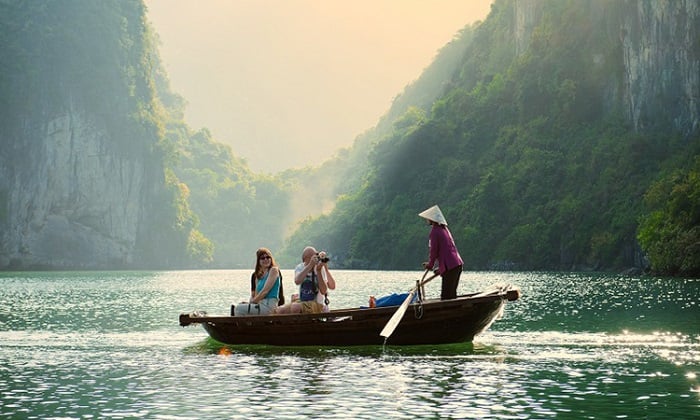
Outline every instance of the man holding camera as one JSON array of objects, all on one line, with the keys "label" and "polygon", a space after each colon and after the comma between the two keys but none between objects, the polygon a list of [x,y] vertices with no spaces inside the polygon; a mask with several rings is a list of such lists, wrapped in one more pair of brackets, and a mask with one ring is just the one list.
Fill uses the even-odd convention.
[{"label": "man holding camera", "polygon": [[[328,312],[328,290],[334,290],[336,285],[332,274],[328,269],[328,263],[329,259],[324,251],[318,252],[312,246],[307,246],[302,253],[302,262],[295,269],[295,284],[299,285],[299,298],[300,312],[305,313],[315,313]],[[297,312],[296,305],[292,304],[292,312]]]}]

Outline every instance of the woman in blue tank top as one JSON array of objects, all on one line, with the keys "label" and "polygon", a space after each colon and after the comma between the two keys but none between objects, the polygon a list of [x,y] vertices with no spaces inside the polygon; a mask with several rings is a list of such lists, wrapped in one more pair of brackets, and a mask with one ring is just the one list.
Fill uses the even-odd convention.
[{"label": "woman in blue tank top", "polygon": [[273,258],[269,249],[265,248],[261,248],[256,251],[256,263],[255,274],[256,282],[255,289],[251,291],[251,297],[249,302],[244,302],[235,306],[234,311],[234,316],[257,315],[265,315],[275,311],[278,305],[281,280],[279,268]]}]

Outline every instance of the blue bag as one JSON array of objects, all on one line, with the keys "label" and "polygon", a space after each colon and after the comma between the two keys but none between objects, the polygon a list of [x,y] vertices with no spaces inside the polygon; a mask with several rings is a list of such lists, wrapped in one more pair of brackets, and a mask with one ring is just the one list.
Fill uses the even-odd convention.
[{"label": "blue bag", "polygon": [[[376,299],[376,307],[395,306],[401,305],[408,296],[410,294],[408,293],[403,293],[399,294],[393,293],[390,295],[384,296]],[[416,297],[414,294],[413,301],[415,301]]]}]

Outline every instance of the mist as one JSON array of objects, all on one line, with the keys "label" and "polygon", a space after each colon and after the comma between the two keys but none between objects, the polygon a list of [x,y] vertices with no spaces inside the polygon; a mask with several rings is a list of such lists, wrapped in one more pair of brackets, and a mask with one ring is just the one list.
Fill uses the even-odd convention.
[{"label": "mist", "polygon": [[351,2],[329,2],[306,0],[226,1],[146,0],[149,18],[160,39],[160,53],[169,75],[172,89],[187,100],[185,119],[192,129],[208,128],[216,140],[230,145],[236,155],[245,158],[251,169],[260,172],[275,173],[289,168],[314,166],[326,160],[341,148],[350,146],[357,135],[374,126],[396,96],[428,66],[440,48],[450,41],[463,27],[487,16],[492,0],[453,0],[436,2],[424,0],[362,0]]}]

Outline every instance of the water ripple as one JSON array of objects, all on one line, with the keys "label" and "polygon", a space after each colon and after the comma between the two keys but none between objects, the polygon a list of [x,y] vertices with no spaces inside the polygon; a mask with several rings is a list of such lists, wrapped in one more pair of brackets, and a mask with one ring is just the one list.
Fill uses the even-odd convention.
[{"label": "water ripple", "polygon": [[[231,301],[246,293],[248,271],[219,271],[144,273],[1,273],[0,282],[0,418],[146,418],[169,419],[230,418],[262,419],[277,418],[551,418],[642,417],[685,418],[700,408],[700,333],[697,322],[700,287],[696,280],[628,279],[599,275],[541,273],[465,273],[459,288],[466,293],[500,281],[521,285],[523,298],[508,305],[503,318],[473,343],[437,346],[331,348],[313,347],[226,346],[207,338],[201,327],[177,327],[177,313],[194,309],[224,313]],[[332,295],[334,306],[358,306],[365,303],[368,294],[380,295],[411,287],[417,274],[406,272],[339,272],[343,288]]]}]

